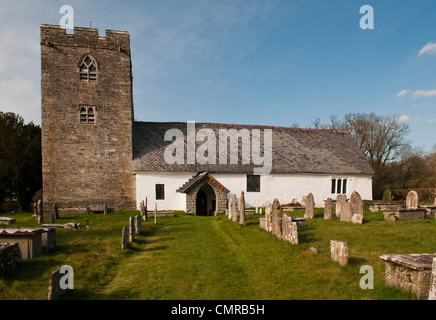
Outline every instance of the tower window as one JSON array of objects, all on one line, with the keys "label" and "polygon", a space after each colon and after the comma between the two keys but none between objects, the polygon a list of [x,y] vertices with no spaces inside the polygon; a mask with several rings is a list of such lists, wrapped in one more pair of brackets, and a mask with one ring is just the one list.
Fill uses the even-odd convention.
[{"label": "tower window", "polygon": [[247,192],[260,192],[260,175],[252,175],[248,174],[247,177]]},{"label": "tower window", "polygon": [[80,107],[80,123],[83,124],[94,124],[95,122],[95,107],[86,107],[82,106],[84,107]]},{"label": "tower window", "polygon": [[80,80],[81,82],[94,83],[97,81],[97,71],[98,67],[96,62],[94,58],[90,55],[86,55],[80,60],[79,65],[79,70]]}]

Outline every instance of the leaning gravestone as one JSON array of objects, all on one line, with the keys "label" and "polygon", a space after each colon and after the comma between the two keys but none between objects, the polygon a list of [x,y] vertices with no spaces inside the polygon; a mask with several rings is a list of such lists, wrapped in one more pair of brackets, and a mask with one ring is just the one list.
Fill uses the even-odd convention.
[{"label": "leaning gravestone", "polygon": [[314,218],[314,207],[315,203],[314,202],[314,198],[312,193],[310,193],[306,196],[305,203],[305,212],[304,216],[306,219],[309,218],[311,219]]},{"label": "leaning gravestone", "polygon": [[282,237],[282,226],[280,212],[280,204],[277,198],[273,201],[272,208],[272,233],[277,236],[277,238],[281,239]]},{"label": "leaning gravestone", "polygon": [[412,190],[407,194],[406,201],[406,207],[407,209],[411,209],[418,208],[418,194],[416,191]]},{"label": "leaning gravestone", "polygon": [[241,225],[245,225],[246,224],[245,217],[245,203],[244,192],[242,191],[241,193],[239,205],[240,215],[239,221]]},{"label": "leaning gravestone", "polygon": [[328,198],[325,202],[324,215],[324,219],[328,220],[332,220],[333,218],[333,200],[330,198]]}]

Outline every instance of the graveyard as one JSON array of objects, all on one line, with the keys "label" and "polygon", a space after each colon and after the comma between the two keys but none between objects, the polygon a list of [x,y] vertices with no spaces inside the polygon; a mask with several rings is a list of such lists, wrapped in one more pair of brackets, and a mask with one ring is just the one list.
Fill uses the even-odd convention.
[{"label": "graveyard", "polygon": [[[241,207],[230,200],[228,211],[212,216],[196,216],[177,211],[173,214],[148,212],[148,219],[140,219],[140,227],[133,223],[141,215],[141,211],[119,211],[107,213],[89,213],[59,216],[51,225],[45,216],[46,229],[56,229],[55,244],[48,250],[30,259],[23,260],[11,271],[0,277],[0,300],[47,300],[50,274],[63,265],[70,265],[74,270],[74,289],[67,292],[58,299],[85,300],[109,300],[113,299],[132,300],[313,300],[414,300],[422,297],[385,281],[387,261],[415,254],[434,254],[436,246],[436,221],[433,214],[421,219],[386,219],[383,211],[370,211],[367,204],[362,211],[364,218],[357,222],[352,218],[337,217],[336,212],[339,207],[292,210],[272,200],[266,208],[246,208],[244,215],[236,215],[232,208]],[[29,213],[10,213],[3,216],[16,220],[6,228],[15,227],[22,231],[40,227],[38,220]],[[374,273],[374,289],[362,289],[359,284],[364,274],[360,273],[361,266],[372,266]],[[132,236],[130,229],[134,225],[139,230]],[[281,233],[276,229],[279,222]],[[71,224],[76,228],[65,228]]]}]

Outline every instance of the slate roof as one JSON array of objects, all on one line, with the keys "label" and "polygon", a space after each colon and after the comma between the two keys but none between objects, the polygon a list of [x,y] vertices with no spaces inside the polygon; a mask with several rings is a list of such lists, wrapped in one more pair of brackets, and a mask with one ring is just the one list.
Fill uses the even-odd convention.
[{"label": "slate roof", "polygon": [[[254,168],[260,166],[253,163],[243,165],[240,156],[237,164],[220,164],[218,146],[219,129],[248,129],[251,134],[251,129],[260,129],[262,133],[262,143],[264,129],[272,129],[272,168],[271,173],[315,173],[338,174],[360,174],[371,175],[375,173],[349,133],[329,130],[322,130],[264,126],[209,123],[195,123],[196,132],[204,128],[212,129],[215,133],[217,153],[216,164],[186,164],[187,122],[134,122],[133,129],[133,171],[206,172],[212,173],[252,173]],[[164,141],[165,132],[170,129],[178,129],[183,132],[185,140],[185,164],[169,164],[165,161],[164,152],[168,145],[173,143],[169,141]],[[205,143],[201,141],[196,143],[197,147]],[[241,145],[239,145],[239,155],[241,152]]]},{"label": "slate roof", "polygon": [[206,178],[210,178],[209,179],[214,181],[214,182],[218,187],[222,189],[227,193],[231,192],[225,187],[223,185],[207,172],[200,172],[192,178],[186,182],[183,186],[178,189],[177,192],[183,193],[187,193],[195,186]]}]

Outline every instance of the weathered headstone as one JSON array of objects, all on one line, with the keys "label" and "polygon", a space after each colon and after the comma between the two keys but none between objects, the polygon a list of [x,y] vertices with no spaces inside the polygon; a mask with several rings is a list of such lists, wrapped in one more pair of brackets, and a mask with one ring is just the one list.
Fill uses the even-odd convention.
[{"label": "weathered headstone", "polygon": [[144,200],[140,202],[140,212],[141,216],[144,221],[147,221],[147,211],[146,206]]},{"label": "weathered headstone", "polygon": [[314,202],[314,198],[312,193],[310,193],[306,196],[305,203],[305,212],[304,216],[306,219],[309,218],[311,219],[314,218],[314,207],[315,203]]},{"label": "weathered headstone", "polygon": [[127,225],[125,225],[124,227],[123,225],[122,232],[122,249],[126,249],[127,247],[128,240],[129,234],[129,229]]},{"label": "weathered headstone", "polygon": [[351,194],[350,199],[351,213],[352,215],[357,214],[363,215],[363,202],[361,197],[359,193],[355,191]]},{"label": "weathered headstone", "polygon": [[432,271],[430,280],[430,284],[429,295],[428,300],[436,300],[436,258],[433,258],[432,263]]},{"label": "weathered headstone", "polygon": [[333,200],[330,198],[328,198],[325,202],[324,215],[324,219],[328,220],[332,220],[333,218]]},{"label": "weathered headstone", "polygon": [[240,198],[239,205],[240,216],[239,221],[241,225],[245,225],[246,224],[245,213],[245,200],[244,193],[242,190]]},{"label": "weathered headstone", "polygon": [[86,223],[86,230],[89,230],[90,228],[89,219],[87,218],[85,219]]},{"label": "weathered headstone", "polygon": [[364,220],[363,207],[363,202],[361,197],[359,193],[355,191],[351,194],[350,199],[350,208],[351,222],[361,224],[363,224]]},{"label": "weathered headstone", "polygon": [[282,239],[289,242],[293,244],[298,244],[298,228],[297,223],[292,221],[292,217],[290,217],[286,214],[284,214],[281,220],[282,230]]},{"label": "weathered headstone", "polygon": [[136,234],[140,234],[142,230],[141,219],[139,215],[136,215],[135,218],[135,232]]},{"label": "weathered headstone", "polygon": [[67,292],[68,288],[64,289],[60,286],[61,280],[64,276],[65,275],[60,272],[61,271],[61,267],[60,267],[50,274],[49,279],[48,296],[48,300],[57,300],[61,296]]},{"label": "weathered headstone", "polygon": [[43,222],[44,220],[43,207],[41,199],[39,199],[38,202],[37,206],[38,208],[38,222],[39,224],[43,224],[45,222]]},{"label": "weathered headstone", "polygon": [[331,240],[330,243],[331,253],[331,257],[332,261],[338,263],[342,266],[344,266],[348,265],[348,246],[346,242],[335,240]]},{"label": "weathered headstone", "polygon": [[272,206],[270,202],[268,201],[267,200],[265,207],[265,230],[269,232],[272,232]]},{"label": "weathered headstone", "polygon": [[104,203],[104,215],[107,215],[108,213],[108,208],[106,203]]},{"label": "weathered headstone", "polygon": [[135,238],[134,233],[135,235],[135,231],[134,218],[135,217],[131,216],[129,218],[129,242],[133,242]]},{"label": "weathered headstone", "polygon": [[346,195],[338,195],[336,199],[336,215],[339,219],[341,216],[341,215],[343,208],[343,204],[346,203]]},{"label": "weathered headstone", "polygon": [[412,190],[407,194],[406,201],[406,207],[407,209],[411,209],[418,208],[418,194],[416,191]]},{"label": "weathered headstone", "polygon": [[351,222],[354,223],[359,224],[363,224],[364,222],[364,215],[358,214],[354,214],[352,217],[352,218]]},{"label": "weathered headstone", "polygon": [[59,212],[57,204],[54,204],[53,207],[53,211],[55,219],[59,219]]},{"label": "weathered headstone", "polygon": [[232,205],[232,220],[233,222],[237,222],[238,218],[238,215],[236,207],[237,200],[236,195],[234,195]]},{"label": "weathered headstone", "polygon": [[280,204],[277,198],[273,200],[272,209],[272,233],[277,236],[277,238],[281,239],[282,237],[282,226],[280,212]]}]

